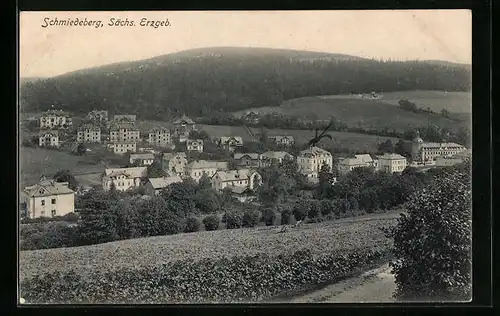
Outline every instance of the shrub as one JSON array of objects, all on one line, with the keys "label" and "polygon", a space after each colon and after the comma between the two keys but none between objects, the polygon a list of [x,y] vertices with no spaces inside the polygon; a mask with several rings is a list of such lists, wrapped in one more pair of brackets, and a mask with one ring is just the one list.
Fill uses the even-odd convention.
[{"label": "shrub", "polygon": [[256,210],[247,210],[243,215],[242,222],[242,226],[245,227],[254,227],[259,222],[260,216],[260,212],[259,212]]},{"label": "shrub", "polygon": [[241,212],[237,211],[230,211],[226,213],[226,218],[225,216],[226,222],[226,228],[228,229],[232,229],[239,228],[242,226],[243,216]]},{"label": "shrub", "polygon": [[192,232],[196,232],[200,230],[201,223],[199,219],[196,217],[188,217],[186,221],[184,232],[188,233]]},{"label": "shrub", "polygon": [[472,227],[470,167],[468,164],[463,171],[459,168],[453,169],[435,178],[428,188],[423,189],[412,196],[406,206],[407,214],[401,214],[397,225],[388,235],[394,238],[394,253],[397,260],[391,264],[395,275],[396,283],[396,289],[395,296],[400,299],[410,300],[415,299],[460,299],[465,300],[470,299],[471,291],[471,231]]},{"label": "shrub", "polygon": [[218,229],[219,227],[219,217],[216,215],[214,214],[206,216],[203,220],[203,222],[206,231],[213,231]]},{"label": "shrub", "polygon": [[332,200],[322,200],[321,199],[320,204],[321,215],[325,217],[333,213],[334,209],[334,204]]},{"label": "shrub", "polygon": [[286,225],[290,224],[292,215],[292,210],[291,212],[290,208],[283,208],[281,211],[281,225]]},{"label": "shrub", "polygon": [[296,202],[293,208],[293,214],[294,218],[298,221],[300,220],[304,220],[307,217],[309,205],[308,207],[308,201],[306,200],[302,200],[297,202]]},{"label": "shrub", "polygon": [[321,214],[320,211],[320,205],[318,200],[310,200],[310,204],[308,210],[307,215],[311,220],[316,221],[318,220]]},{"label": "shrub", "polygon": [[276,211],[272,208],[267,208],[263,210],[263,214],[264,222],[266,226],[273,226],[276,219]]}]

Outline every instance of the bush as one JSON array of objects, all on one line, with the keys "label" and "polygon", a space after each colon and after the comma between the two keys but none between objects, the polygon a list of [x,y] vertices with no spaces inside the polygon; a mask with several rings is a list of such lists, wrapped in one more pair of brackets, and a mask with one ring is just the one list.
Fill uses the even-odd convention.
[{"label": "bush", "polygon": [[298,221],[303,220],[307,217],[309,205],[307,200],[303,200],[296,202],[293,208],[293,214],[294,218]]},{"label": "bush", "polygon": [[394,253],[397,260],[391,264],[396,280],[396,289],[395,296],[400,299],[409,300],[435,299],[444,300],[455,299],[468,300],[471,296],[471,233],[472,225],[470,168],[468,164],[464,171],[459,168],[453,169],[435,178],[428,188],[423,189],[412,196],[406,206],[407,214],[401,214],[397,225],[388,235],[394,238]]},{"label": "bush", "polygon": [[308,218],[312,220],[313,221],[317,221],[319,218],[321,214],[320,211],[320,205],[318,200],[310,200],[309,208],[307,214]]},{"label": "bush", "polygon": [[326,217],[331,214],[334,213],[334,204],[332,200],[321,200],[320,203],[321,215],[325,217]]},{"label": "bush", "polygon": [[227,212],[225,217],[226,221],[226,228],[228,229],[232,229],[239,228],[242,226],[243,216],[241,212],[237,211],[231,211]]},{"label": "bush", "polygon": [[206,231],[213,231],[218,229],[219,227],[219,218],[218,216],[213,214],[214,215],[209,215],[204,218],[203,221],[204,226]]},{"label": "bush", "polygon": [[188,217],[186,221],[184,232],[188,233],[192,232],[196,232],[200,230],[201,223],[199,219],[196,217]]},{"label": "bush", "polygon": [[288,208],[283,208],[281,211],[281,225],[287,225],[291,223],[292,211]]},{"label": "bush", "polygon": [[266,226],[270,226],[274,225],[276,218],[276,213],[274,209],[272,208],[267,208],[263,210],[262,217],[264,218],[264,222]]},{"label": "bush", "polygon": [[259,212],[256,210],[248,210],[243,214],[242,225],[244,227],[254,227],[259,222],[260,216],[260,212]]}]

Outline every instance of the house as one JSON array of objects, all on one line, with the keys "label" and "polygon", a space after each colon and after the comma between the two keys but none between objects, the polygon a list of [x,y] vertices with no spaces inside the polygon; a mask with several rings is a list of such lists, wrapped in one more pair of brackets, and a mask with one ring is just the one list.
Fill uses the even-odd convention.
[{"label": "house", "polygon": [[297,165],[298,171],[312,181],[316,181],[323,165],[327,165],[331,172],[333,165],[333,158],[330,152],[318,147],[313,146],[305,150],[301,151],[297,157]]},{"label": "house", "polygon": [[462,163],[466,161],[470,161],[472,152],[470,151],[472,150],[468,150],[452,155],[438,157],[436,160],[435,166],[438,167],[446,167],[451,166]]},{"label": "house", "polygon": [[235,164],[239,166],[254,167],[259,167],[260,158],[260,154],[256,153],[235,153],[234,156]]},{"label": "house", "polygon": [[368,165],[360,159],[356,158],[345,158],[343,159],[339,159],[339,161],[337,165],[337,167],[339,174],[344,175],[356,168],[363,167],[368,167]]},{"label": "house", "polygon": [[164,153],[162,157],[162,169],[169,174],[172,175],[184,176],[187,163],[187,155],[183,152],[178,153]]},{"label": "house", "polygon": [[162,127],[158,127],[150,130],[148,134],[148,143],[153,146],[164,147],[168,146],[172,143],[171,134],[169,129]]},{"label": "house", "polygon": [[190,163],[186,165],[185,172],[185,177],[190,177],[197,182],[198,182],[205,173],[209,178],[213,176],[217,171],[222,170],[228,170],[228,162],[222,161],[216,161],[198,160]]},{"label": "house", "polygon": [[225,150],[234,151],[239,148],[243,147],[243,142],[242,137],[236,136],[231,136],[227,137],[220,137],[217,141],[218,146],[225,149]]},{"label": "house", "polygon": [[387,153],[385,154],[377,157],[377,170],[384,171],[384,172],[393,173],[397,172],[400,173],[406,168],[407,164],[407,160],[405,157],[398,154],[390,153],[391,154]]},{"label": "house", "polygon": [[295,142],[294,137],[292,136],[271,136],[268,138],[278,145],[285,146],[292,146]]},{"label": "house", "polygon": [[40,118],[40,128],[43,129],[69,128],[72,124],[72,119],[69,114],[70,113],[60,110],[56,110],[52,109],[43,113]]},{"label": "house", "polygon": [[39,134],[39,146],[42,147],[51,147],[58,148],[60,144],[59,143],[59,134],[57,130],[47,130],[45,131],[40,131]]},{"label": "house", "polygon": [[75,207],[74,200],[75,192],[69,188],[67,182],[58,183],[53,180],[47,180],[43,178],[36,184],[25,188],[21,193],[20,199],[21,201],[21,211],[22,215],[28,218],[47,217],[62,216],[75,211]]},{"label": "house", "polygon": [[220,193],[226,188],[230,188],[232,191],[235,187],[246,188],[251,190],[255,189],[262,184],[262,179],[261,175],[252,169],[241,169],[237,170],[219,170],[213,175],[211,179],[212,185],[215,190]]},{"label": "house", "polygon": [[120,122],[122,123],[117,123],[113,125],[110,129],[110,142],[139,142],[140,137],[140,133],[138,128],[136,127],[134,123],[130,122]]},{"label": "house", "polygon": [[290,161],[294,159],[294,156],[284,151],[268,151],[260,155],[260,167],[267,167],[276,164],[278,165],[288,160]]},{"label": "house", "polygon": [[92,124],[84,124],[80,126],[79,126],[77,130],[77,142],[80,143],[100,143],[101,141],[101,131],[100,127],[97,126]]},{"label": "house", "polygon": [[113,120],[115,122],[135,122],[136,120],[136,115],[114,115]]},{"label": "house", "polygon": [[204,144],[203,140],[201,139],[198,139],[194,140],[187,140],[186,143],[186,147],[188,151],[192,151],[203,152]]},{"label": "house", "polygon": [[109,191],[113,182],[117,191],[123,191],[140,186],[142,178],[147,177],[147,167],[133,167],[129,168],[115,168],[105,169],[104,174],[102,178],[102,187],[104,191]]},{"label": "house", "polygon": [[249,187],[243,186],[234,186],[236,187],[231,187],[231,196],[235,198],[239,201],[245,203],[251,202],[255,200],[256,198],[255,194]]},{"label": "house", "polygon": [[111,144],[108,144],[108,148],[109,148],[113,149],[113,153],[117,155],[121,155],[125,154],[129,152],[136,152],[137,148],[136,146],[136,142],[124,141],[120,142],[115,142]]},{"label": "house", "polygon": [[254,124],[255,124],[259,123],[260,119],[260,115],[256,112],[252,111],[247,111],[242,117],[242,119],[249,123]]},{"label": "house", "polygon": [[129,159],[129,163],[131,164],[138,163],[140,167],[141,166],[148,166],[152,164],[153,164],[155,158],[153,153],[130,153]]},{"label": "house", "polygon": [[156,178],[149,178],[145,184],[144,185],[147,194],[151,196],[155,195],[159,195],[162,189],[163,189],[174,183],[178,183],[182,182],[182,179],[177,175],[173,175],[175,176]]},{"label": "house", "polygon": [[99,124],[108,122],[108,111],[106,110],[93,110],[87,114],[87,118],[93,122]]},{"label": "house", "polygon": [[370,155],[368,154],[357,154],[353,156],[363,163],[367,167],[374,167],[374,161]]},{"label": "house", "polygon": [[188,117],[184,115],[182,115],[182,117],[173,121],[173,128],[174,134],[177,138],[178,137],[182,135],[184,136],[188,136],[191,131],[196,130],[194,121]]},{"label": "house", "polygon": [[453,155],[463,152],[467,150],[464,146],[454,143],[444,142],[440,143],[430,142],[425,142],[420,138],[418,130],[417,134],[411,144],[411,152],[412,160],[418,162],[426,164],[430,162],[435,162],[438,157]]}]

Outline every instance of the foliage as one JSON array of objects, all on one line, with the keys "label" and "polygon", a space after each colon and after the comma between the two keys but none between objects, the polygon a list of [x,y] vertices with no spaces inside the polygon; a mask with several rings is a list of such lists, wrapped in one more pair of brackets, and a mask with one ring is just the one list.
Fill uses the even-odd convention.
[{"label": "foliage", "polygon": [[294,204],[292,212],[294,217],[297,221],[304,220],[307,216],[309,209],[309,201],[306,199],[302,199],[300,200],[299,200]]},{"label": "foliage", "polygon": [[76,154],[81,156],[82,155],[86,154],[87,150],[86,145],[82,143],[78,143],[78,144],[75,151]]},{"label": "foliage", "polygon": [[243,214],[241,212],[232,210],[225,213],[225,221],[226,227],[227,229],[231,229],[240,228],[242,225],[243,218]]},{"label": "foliage", "polygon": [[161,161],[155,159],[152,164],[147,167],[147,169],[148,177],[152,178],[156,178],[163,177],[167,175],[165,171],[163,169],[161,165]]},{"label": "foliage", "polygon": [[287,225],[291,223],[292,214],[292,210],[288,207],[283,207],[285,208],[281,208],[281,225]]},{"label": "foliage", "polygon": [[46,217],[28,218],[24,218],[21,220],[21,224],[28,224],[45,223],[55,221],[61,221],[71,223],[75,223],[78,221],[79,217],[76,213],[71,212],[66,214],[62,216]]},{"label": "foliage", "polygon": [[218,216],[214,214],[206,216],[203,220],[203,222],[206,231],[211,231],[216,230],[219,228],[219,224],[220,220]]},{"label": "foliage", "polygon": [[262,210],[262,217],[266,226],[271,226],[275,224],[276,218],[277,216],[275,208],[271,207],[269,207]]},{"label": "foliage", "polygon": [[196,217],[190,217],[186,219],[186,222],[184,232],[188,233],[192,232],[196,232],[200,230],[201,223],[199,219]]},{"label": "foliage", "polygon": [[67,222],[57,221],[44,224],[32,224],[28,227],[21,227],[21,237],[20,250],[26,250],[43,249],[63,247],[70,247],[75,245],[75,240],[76,236],[74,227],[69,226]]},{"label": "foliage", "polygon": [[259,172],[261,174],[263,183],[257,190],[257,194],[260,201],[264,204],[269,205],[273,205],[280,204],[287,200],[288,196],[293,192],[297,182],[294,178],[289,175],[279,167],[273,164],[272,166],[265,168],[260,169]]},{"label": "foliage", "polygon": [[73,176],[69,170],[59,170],[53,177],[53,179],[57,182],[68,182],[68,186],[71,190],[76,191],[78,188],[78,183],[74,176]]},{"label": "foliage", "polygon": [[470,164],[448,169],[442,175],[435,177],[430,186],[420,190],[411,197],[406,206],[407,214],[402,213],[397,225],[388,235],[394,238],[394,253],[397,260],[391,264],[395,275],[397,286],[395,296],[401,299],[438,299],[442,300],[457,299],[469,299],[471,294],[471,242],[472,225]]},{"label": "foliage", "polygon": [[242,227],[253,227],[258,224],[260,217],[260,212],[256,210],[246,210],[243,215],[242,222]]},{"label": "foliage", "polygon": [[391,140],[389,138],[388,140],[380,144],[378,148],[379,152],[384,153],[393,153],[395,150],[395,148]]},{"label": "foliage", "polygon": [[319,201],[317,200],[309,200],[309,207],[307,212],[307,216],[310,220],[315,221],[319,220],[321,216],[321,205]]}]

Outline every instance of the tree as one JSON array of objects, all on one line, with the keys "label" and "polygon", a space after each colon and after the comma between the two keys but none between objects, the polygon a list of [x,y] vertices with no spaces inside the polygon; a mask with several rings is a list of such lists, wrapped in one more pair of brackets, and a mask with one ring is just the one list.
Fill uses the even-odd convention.
[{"label": "tree", "polygon": [[429,186],[414,194],[406,206],[408,214],[401,214],[396,227],[388,232],[388,236],[394,239],[394,253],[397,260],[391,263],[395,276],[397,288],[395,294],[397,298],[409,300],[416,299],[437,299],[441,300],[456,299],[469,299],[471,294],[471,235],[472,225],[470,164],[466,164],[455,168],[447,169],[442,175],[435,177]]},{"label": "tree", "polygon": [[384,142],[380,144],[379,143],[378,150],[379,152],[386,153],[393,153],[394,151],[394,146],[391,140],[389,139]]},{"label": "tree", "polygon": [[148,177],[153,178],[163,177],[167,175],[165,171],[163,169],[159,160],[155,160],[152,164],[147,167],[147,169]]},{"label": "tree", "polygon": [[214,214],[206,216],[203,220],[203,222],[206,231],[210,231],[217,230],[219,227],[220,220],[218,216]]},{"label": "tree", "polygon": [[394,152],[397,154],[407,157],[408,155],[408,153],[405,147],[405,145],[404,141],[400,139],[396,144],[394,148]]},{"label": "tree", "polygon": [[251,209],[244,212],[242,220],[242,226],[245,227],[254,227],[259,222],[260,216],[260,212],[256,211],[258,210]]},{"label": "tree", "polygon": [[191,232],[195,232],[199,231],[201,224],[200,220],[196,217],[189,217],[186,221],[184,232],[189,233]]},{"label": "tree", "polygon": [[451,116],[451,112],[446,109],[442,109],[441,111],[441,115],[446,118],[450,118]]},{"label": "tree", "polygon": [[326,164],[323,164],[318,175],[319,181],[316,191],[316,194],[319,199],[327,198],[331,198],[333,194],[332,192],[333,174],[330,170],[330,166],[325,163]]},{"label": "tree", "polygon": [[76,191],[78,188],[78,183],[76,179],[71,173],[69,170],[59,170],[53,177],[53,179],[57,182],[67,182],[68,186],[71,190]]},{"label": "tree", "polygon": [[76,154],[78,155],[82,155],[86,154],[87,150],[86,146],[82,143],[79,143],[76,148]]}]

